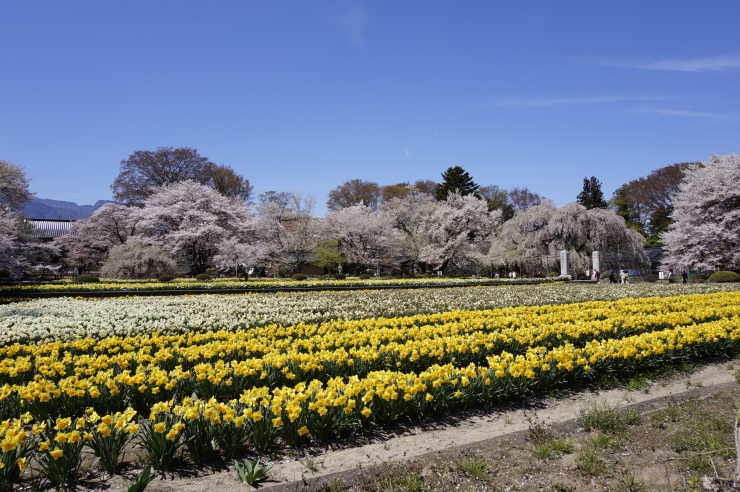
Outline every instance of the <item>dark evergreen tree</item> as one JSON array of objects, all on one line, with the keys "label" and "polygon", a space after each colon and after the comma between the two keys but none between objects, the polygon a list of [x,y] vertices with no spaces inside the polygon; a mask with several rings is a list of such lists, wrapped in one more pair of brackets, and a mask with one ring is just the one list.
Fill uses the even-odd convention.
[{"label": "dark evergreen tree", "polygon": [[435,192],[435,198],[438,200],[446,200],[449,193],[456,191],[462,195],[472,195],[479,197],[478,192],[479,186],[475,183],[470,175],[462,167],[456,166],[447,169],[442,175],[443,181],[437,185]]},{"label": "dark evergreen tree", "polygon": [[583,189],[577,197],[577,202],[589,209],[599,208],[604,209],[608,207],[608,204],[604,198],[601,188],[601,182],[596,177],[592,176],[591,178],[584,178],[583,183]]}]

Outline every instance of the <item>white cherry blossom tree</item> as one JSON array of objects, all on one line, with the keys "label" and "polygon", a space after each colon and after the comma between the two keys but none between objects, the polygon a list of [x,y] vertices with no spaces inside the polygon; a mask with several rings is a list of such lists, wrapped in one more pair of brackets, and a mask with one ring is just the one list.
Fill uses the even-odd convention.
[{"label": "white cherry blossom tree", "polygon": [[640,234],[627,226],[624,220],[611,210],[599,209],[588,210],[582,205],[575,203],[568,204],[558,210],[551,201],[543,200],[541,204],[516,212],[512,219],[504,223],[494,239],[489,254],[489,260],[493,265],[507,266],[518,265],[530,270],[556,268],[559,262],[559,251],[569,250],[571,267],[577,271],[583,271],[591,268],[591,256],[594,250],[602,252],[602,269],[643,268],[647,266],[647,259],[643,251],[644,239]]},{"label": "white cherry blossom tree", "polygon": [[437,201],[431,194],[419,192],[412,189],[406,196],[392,198],[385,203],[381,213],[394,229],[400,232],[391,249],[393,255],[399,257],[402,263],[414,265],[418,265],[422,271],[426,271],[427,265],[421,258],[422,254],[430,240],[429,236],[433,228],[432,217],[438,205]]},{"label": "white cherry blossom tree", "polygon": [[262,201],[256,207],[259,218],[259,228],[262,245],[261,253],[264,259],[287,270],[291,273],[297,273],[303,265],[310,262],[311,253],[320,239],[320,227],[319,220],[312,214],[316,201],[314,196],[304,197],[301,193],[285,192],[261,195]]},{"label": "white cherry blossom tree", "polygon": [[480,259],[479,249],[473,246],[478,242],[487,241],[501,220],[501,210],[494,210],[489,213],[487,202],[473,195],[463,195],[457,192],[450,192],[445,201],[437,202],[428,222],[427,242],[421,250],[420,260],[437,265],[435,269],[444,272],[452,260],[461,264],[470,261],[476,261]]},{"label": "white cherry blossom tree", "polygon": [[721,156],[714,155],[699,165],[693,165],[685,171],[684,179],[673,199],[673,223],[661,237],[665,249],[663,266],[673,269],[687,269],[708,271],[719,270],[740,270],[740,156],[733,153]]},{"label": "white cherry blossom tree", "polygon": [[389,259],[392,255],[392,246],[400,240],[400,233],[393,228],[385,216],[364,205],[360,204],[354,206],[343,208],[325,215],[323,236],[328,239],[336,239],[348,262],[360,265],[366,268],[373,264],[373,259]]},{"label": "white cherry blossom tree", "polygon": [[116,203],[107,203],[97,210],[88,218],[76,222],[71,226],[70,233],[55,239],[56,243],[66,252],[67,263],[88,268],[94,268],[106,259],[111,248],[120,245],[125,244],[129,237],[135,235],[137,222],[135,213],[138,209]]}]

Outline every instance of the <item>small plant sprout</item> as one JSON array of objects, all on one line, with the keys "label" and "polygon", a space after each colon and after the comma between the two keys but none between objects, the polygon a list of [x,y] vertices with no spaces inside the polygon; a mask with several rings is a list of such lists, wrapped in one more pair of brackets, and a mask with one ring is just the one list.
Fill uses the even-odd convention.
[{"label": "small plant sprout", "polygon": [[126,480],[124,478],[124,483],[127,488],[127,492],[143,492],[150,483],[156,478],[156,474],[153,466],[151,466],[143,470],[138,474],[134,478],[132,481]]},{"label": "small plant sprout", "polygon": [[317,473],[319,470],[319,468],[323,466],[323,460],[320,461],[310,456],[306,456],[304,460],[301,462],[307,470],[313,473]]},{"label": "small plant sprout", "polygon": [[258,456],[252,462],[247,459],[240,463],[234,459],[234,465],[237,471],[239,478],[242,483],[246,483],[250,485],[254,485],[265,479],[267,473],[272,467],[272,465],[261,466],[259,462],[260,460]]}]

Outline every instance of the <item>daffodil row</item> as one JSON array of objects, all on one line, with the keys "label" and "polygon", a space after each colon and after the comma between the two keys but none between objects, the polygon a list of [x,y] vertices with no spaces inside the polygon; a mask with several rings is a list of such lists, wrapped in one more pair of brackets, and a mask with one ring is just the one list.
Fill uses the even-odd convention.
[{"label": "daffodil row", "polygon": [[288,387],[313,380],[325,382],[334,377],[364,377],[374,371],[391,369],[419,373],[434,365],[466,366],[470,363],[485,366],[491,357],[506,353],[520,355],[536,350],[568,344],[580,349],[596,341],[617,340],[633,334],[680,327],[703,326],[719,320],[740,325],[740,292],[667,298],[627,299],[610,303],[596,302],[563,306],[510,308],[478,312],[456,312],[404,318],[338,322],[307,326],[260,328],[247,332],[134,337],[125,339],[87,340],[38,346],[15,345],[1,350],[0,375],[6,383],[0,387],[0,413],[7,418],[21,406],[31,409],[34,415],[65,415],[93,405],[103,412],[116,411],[130,405],[142,413],[159,400],[180,399],[194,394],[203,400],[215,396],[223,399],[236,398],[254,387]]},{"label": "daffodil row", "polygon": [[[139,419],[134,419],[136,406],[123,407],[117,411],[103,412],[101,403],[114,399],[113,391],[105,398],[93,397],[88,387],[84,391],[94,405],[79,412],[66,392],[52,395],[48,403],[57,401],[55,418],[43,404],[24,401],[15,408],[15,414],[0,425],[0,485],[16,482],[22,468],[32,462],[56,486],[66,483],[78,468],[82,449],[86,446],[113,470],[119,465],[123,447],[132,440],[158,468],[167,468],[183,446],[192,461],[206,461],[217,453],[235,457],[249,449],[262,453],[274,451],[277,446],[345,434],[373,425],[385,426],[473,406],[511,400],[538,391],[585,383],[605,375],[627,375],[684,361],[737,353],[740,348],[740,319],[735,313],[723,317],[616,338],[592,339],[580,345],[568,342],[549,345],[532,345],[519,355],[505,351],[487,356],[482,364],[434,364],[419,372],[406,372],[394,370],[372,371],[361,377],[352,373],[325,380],[302,381],[289,386],[253,387],[241,392],[238,398],[166,398],[147,407],[139,400]],[[108,382],[100,379],[101,386],[108,388]],[[2,404],[9,409],[7,397]],[[195,373],[188,379],[199,380]]]},{"label": "daffodil row", "polygon": [[568,276],[546,278],[455,278],[427,277],[394,279],[385,277],[375,277],[368,279],[361,279],[357,277],[350,277],[344,280],[319,279],[321,278],[298,281],[283,278],[279,279],[254,279],[250,280],[228,279],[214,279],[207,281],[198,281],[194,279],[180,279],[168,282],[104,279],[100,282],[80,284],[65,280],[47,284],[11,286],[0,287],[0,292],[79,292],[110,291],[196,290],[200,291],[241,289],[256,290],[272,290],[308,288],[357,287],[373,287],[386,286],[395,287],[404,286],[408,287],[434,285],[496,285],[519,284],[542,284],[569,280]]},{"label": "daffodil row", "polygon": [[[591,340],[621,337],[640,332],[740,316],[740,292],[663,298],[627,299],[610,303],[598,302],[546,307],[522,307],[485,311],[457,311],[432,315],[333,322],[317,325],[275,326],[261,327],[248,331],[186,334],[88,340],[32,346],[14,345],[0,350],[0,380],[6,383],[0,390],[0,396],[17,393],[24,401],[51,399],[55,395],[99,397],[116,397],[123,386],[135,387],[138,393],[151,394],[149,399],[195,392],[202,397],[225,392],[233,396],[255,385],[277,386],[300,381],[352,374],[362,376],[373,370],[391,368],[406,371],[420,371],[432,364],[483,362],[487,356],[505,351],[517,354],[532,346],[551,346],[567,342],[580,346]],[[136,395],[146,403],[146,396]]]},{"label": "daffodil row", "polygon": [[[253,432],[274,443],[278,438],[294,441],[306,436],[324,438],[333,433],[342,433],[374,423],[385,426],[403,418],[416,418],[457,408],[517,398],[537,390],[552,389],[576,382],[586,382],[604,374],[628,374],[681,361],[736,352],[740,343],[740,327],[735,319],[726,319],[675,329],[668,329],[617,339],[593,341],[580,348],[568,343],[553,348],[533,347],[521,356],[507,353],[489,357],[485,366],[472,364],[459,368],[450,364],[433,366],[418,374],[395,371],[375,371],[362,378],[356,376],[332,378],[325,383],[317,380],[288,387],[273,388],[261,387],[245,391],[238,400],[221,403],[214,399],[204,400],[185,398],[179,403],[164,401],[153,405],[145,424],[172,441],[192,420],[215,426],[225,422],[238,428],[246,424],[250,429],[243,444],[248,445]],[[113,425],[114,417],[99,418],[93,409],[87,412],[86,422],[100,422],[95,428],[82,434],[64,434],[66,440],[91,439],[94,431],[106,437],[113,428],[124,428],[135,433],[139,426],[130,422],[133,411],[129,408],[122,414],[128,417]],[[18,431],[7,435],[11,440],[3,444],[3,449],[10,451],[24,434]],[[40,449],[54,451],[54,441],[61,439],[58,434],[40,442]],[[39,436],[46,429],[43,424],[31,431]],[[250,445],[263,447],[263,441],[256,439]],[[21,419],[29,420],[34,417],[27,412]]]},{"label": "daffodil row", "polygon": [[300,324],[317,324],[335,320],[406,317],[418,314],[442,313],[463,307],[467,310],[497,309],[505,307],[566,304],[593,301],[613,301],[628,297],[660,297],[728,291],[740,291],[740,284],[592,285],[563,284],[558,285],[503,286],[495,287],[465,287],[446,289],[414,289],[370,291],[292,293],[143,297],[89,300],[67,298],[38,300],[0,306],[0,347],[15,344],[38,344],[91,338],[97,340],[115,337],[145,336],[153,333],[168,334],[249,330],[261,326],[277,325],[282,327]]}]

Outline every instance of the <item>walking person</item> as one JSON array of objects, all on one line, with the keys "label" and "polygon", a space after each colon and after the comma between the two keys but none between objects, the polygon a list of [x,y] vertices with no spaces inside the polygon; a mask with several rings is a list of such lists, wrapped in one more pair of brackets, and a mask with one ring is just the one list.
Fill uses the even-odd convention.
[{"label": "walking person", "polygon": [[688,273],[683,269],[679,271],[682,278],[682,283],[686,284],[687,282],[688,277]]},{"label": "walking person", "polygon": [[616,278],[614,271],[615,270],[611,270],[609,276],[610,283],[613,284],[617,283]]}]

